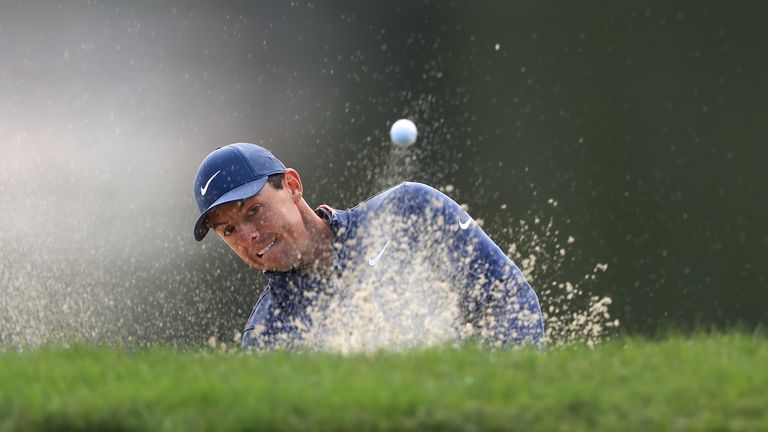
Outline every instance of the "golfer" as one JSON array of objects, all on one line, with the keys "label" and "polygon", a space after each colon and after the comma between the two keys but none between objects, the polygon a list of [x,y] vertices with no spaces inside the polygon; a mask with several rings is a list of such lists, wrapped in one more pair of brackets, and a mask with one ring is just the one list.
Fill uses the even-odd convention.
[{"label": "golfer", "polygon": [[388,189],[352,208],[343,211],[323,204],[313,210],[303,198],[303,184],[297,171],[286,167],[266,149],[254,144],[237,143],[215,149],[202,161],[193,184],[199,215],[194,227],[195,240],[201,241],[211,229],[247,264],[263,272],[268,282],[246,324],[242,339],[243,348],[290,348],[302,346],[304,333],[318,324],[315,301],[320,293],[330,293],[339,280],[353,285],[371,275],[381,281],[385,273],[395,281],[429,269],[430,278],[448,285],[456,297],[456,337],[461,340],[470,339],[494,346],[511,346],[529,343],[542,344],[543,322],[538,298],[518,268],[455,201],[433,188],[423,184],[406,182]]}]

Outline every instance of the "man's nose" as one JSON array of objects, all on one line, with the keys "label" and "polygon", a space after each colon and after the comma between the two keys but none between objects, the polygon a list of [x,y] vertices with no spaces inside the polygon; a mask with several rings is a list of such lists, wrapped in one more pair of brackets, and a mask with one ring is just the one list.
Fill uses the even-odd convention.
[{"label": "man's nose", "polygon": [[242,243],[246,244],[254,241],[258,241],[260,236],[260,232],[256,228],[252,226],[248,226],[240,230],[240,239]]}]

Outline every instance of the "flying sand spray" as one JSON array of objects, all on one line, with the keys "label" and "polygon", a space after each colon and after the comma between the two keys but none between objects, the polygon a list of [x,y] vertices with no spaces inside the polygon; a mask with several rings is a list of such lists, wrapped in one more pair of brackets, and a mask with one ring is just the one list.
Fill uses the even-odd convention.
[{"label": "flying sand spray", "polygon": [[[310,315],[315,325],[304,333],[305,346],[310,349],[346,354],[384,350],[398,351],[447,344],[476,335],[477,329],[459,326],[458,298],[446,276],[435,271],[429,263],[440,258],[442,248],[425,246],[426,255],[414,250],[403,250],[401,254],[410,256],[406,275],[395,267],[383,268],[376,274],[351,271],[342,279],[332,281],[332,294],[326,298],[316,297],[319,306]],[[501,236],[513,242],[506,254],[518,265],[536,290],[545,313],[545,343],[549,346],[582,342],[592,346],[605,338],[609,330],[619,325],[608,313],[610,299],[591,296],[583,283],[558,282],[567,247],[558,243],[559,231],[553,227],[553,220],[546,224],[538,224],[539,216],[532,225],[523,223],[513,230],[506,224]],[[418,132],[413,120],[402,119],[394,122],[389,131],[394,150],[387,161],[376,174],[376,180],[390,186],[411,178],[422,162],[412,146],[416,141]],[[377,224],[382,230],[403,229],[416,221],[386,215]],[[425,227],[424,239],[440,239],[441,226]],[[451,184],[438,188],[444,193],[455,195],[458,191]],[[371,238],[382,237],[379,232],[370,232]],[[597,274],[589,274],[584,282],[594,279]],[[599,264],[600,272],[605,271],[605,265]],[[554,247],[559,253],[548,253]],[[482,225],[482,219],[477,219],[478,226]],[[549,267],[555,274],[545,271]]]}]

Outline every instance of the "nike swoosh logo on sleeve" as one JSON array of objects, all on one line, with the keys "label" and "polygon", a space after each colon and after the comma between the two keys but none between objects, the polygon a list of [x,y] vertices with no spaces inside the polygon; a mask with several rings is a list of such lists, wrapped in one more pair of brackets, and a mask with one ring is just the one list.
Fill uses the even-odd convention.
[{"label": "nike swoosh logo on sleeve", "polygon": [[221,171],[219,170],[212,176],[209,179],[205,185],[206,186],[200,188],[201,194],[203,196],[205,195],[209,186],[211,182]]},{"label": "nike swoosh logo on sleeve", "polygon": [[470,217],[464,222],[463,223],[459,217],[459,226],[462,230],[466,230],[470,225],[472,221],[472,218]]},{"label": "nike swoosh logo on sleeve", "polygon": [[386,243],[377,256],[371,259],[369,259],[369,265],[371,266],[375,266],[379,262],[388,246],[391,240],[391,237]]}]

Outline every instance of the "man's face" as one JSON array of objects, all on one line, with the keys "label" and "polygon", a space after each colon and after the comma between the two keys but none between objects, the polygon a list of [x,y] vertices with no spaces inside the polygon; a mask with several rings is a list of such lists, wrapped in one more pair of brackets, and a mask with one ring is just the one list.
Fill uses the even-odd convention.
[{"label": "man's face", "polygon": [[308,235],[298,208],[301,199],[300,186],[298,193],[283,180],[283,189],[277,189],[268,182],[257,195],[246,199],[218,206],[208,215],[208,224],[235,252],[244,262],[257,269],[267,271],[288,271],[298,266],[308,243]]}]

